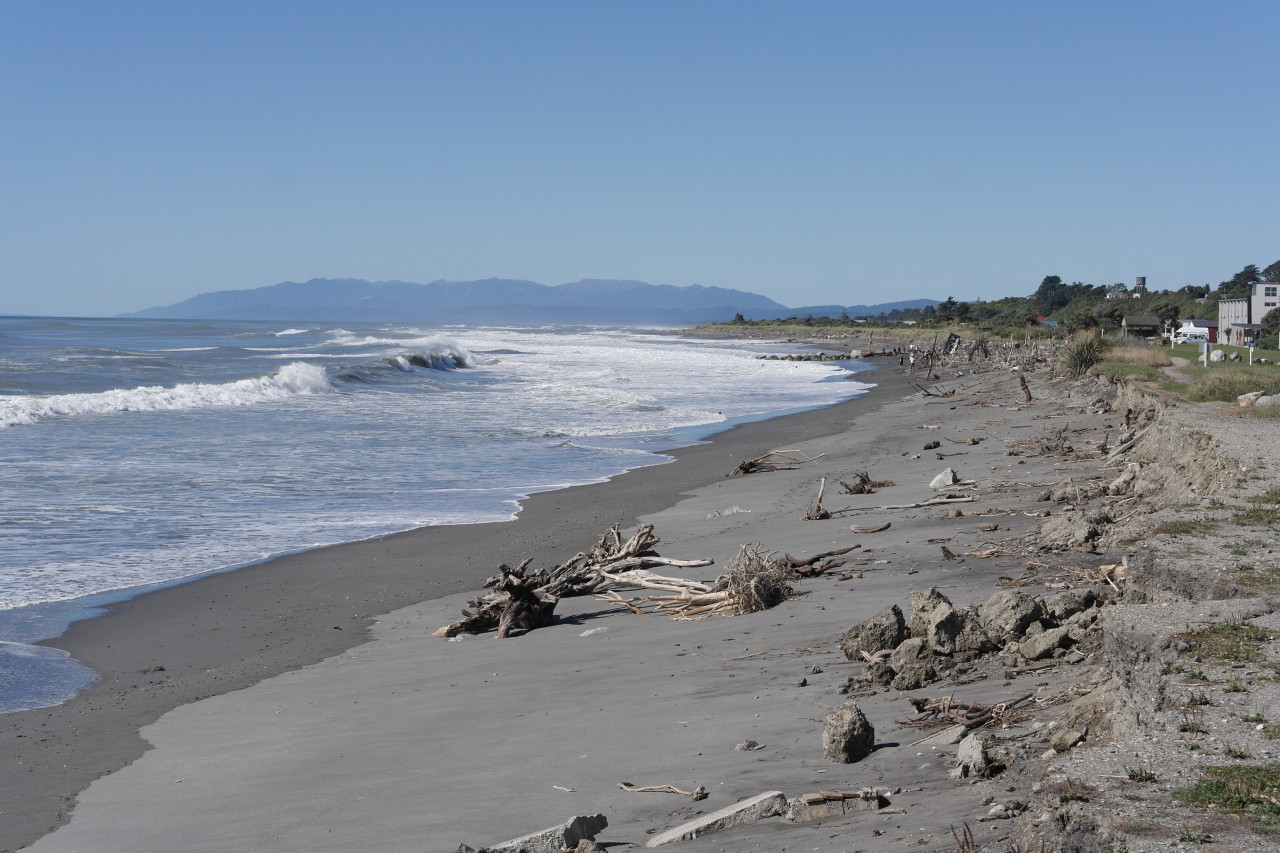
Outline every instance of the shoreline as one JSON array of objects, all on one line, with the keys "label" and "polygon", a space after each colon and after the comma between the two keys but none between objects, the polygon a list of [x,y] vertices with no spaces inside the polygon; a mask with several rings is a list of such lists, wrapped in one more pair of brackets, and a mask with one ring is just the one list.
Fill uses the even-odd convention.
[{"label": "shoreline", "polygon": [[67,820],[68,806],[92,780],[125,766],[151,748],[138,731],[176,707],[240,689],[339,654],[367,641],[376,618],[404,607],[459,593],[474,593],[499,562],[513,563],[530,556],[537,564],[552,564],[591,544],[612,522],[631,526],[639,516],[669,507],[685,492],[722,479],[737,462],[797,442],[833,434],[900,391],[906,382],[894,373],[876,371],[877,385],[855,398],[826,407],[738,424],[692,445],[661,452],[673,461],[634,469],[602,482],[535,494],[522,501],[518,517],[509,521],[419,528],[387,536],[289,554],[238,569],[212,573],[112,603],[106,613],[72,623],[61,636],[37,644],[64,650],[98,674],[98,680],[61,705],[5,714],[8,727],[0,752],[4,774],[0,850],[25,846]]}]

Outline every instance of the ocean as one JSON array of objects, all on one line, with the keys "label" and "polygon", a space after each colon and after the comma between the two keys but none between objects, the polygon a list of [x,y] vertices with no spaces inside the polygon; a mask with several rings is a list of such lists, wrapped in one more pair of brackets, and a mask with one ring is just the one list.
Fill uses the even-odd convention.
[{"label": "ocean", "polygon": [[795,350],[784,343],[698,340],[672,334],[589,327],[509,328],[116,319],[0,318],[0,712],[59,704],[93,681],[94,674],[59,650],[34,645],[110,603],[163,584],[328,544],[366,539],[422,526],[511,520],[529,494],[603,480],[629,469],[668,462],[662,451],[696,442],[737,422],[826,405],[861,394],[868,386],[856,378],[864,363],[770,361],[756,356]]}]

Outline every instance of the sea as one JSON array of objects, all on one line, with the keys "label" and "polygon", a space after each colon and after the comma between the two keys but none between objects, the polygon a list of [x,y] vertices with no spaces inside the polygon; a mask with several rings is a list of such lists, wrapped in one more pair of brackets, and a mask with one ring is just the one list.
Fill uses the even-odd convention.
[{"label": "sea", "polygon": [[671,461],[662,452],[695,443],[736,423],[832,404],[866,392],[863,361],[809,362],[760,359],[796,349],[783,342],[699,340],[672,331],[590,327],[507,327],[0,317],[0,713],[64,703],[96,678],[93,672],[60,650],[34,644],[120,600],[165,585],[329,544],[367,539],[422,526],[510,520],[530,494],[604,480],[627,470]]}]

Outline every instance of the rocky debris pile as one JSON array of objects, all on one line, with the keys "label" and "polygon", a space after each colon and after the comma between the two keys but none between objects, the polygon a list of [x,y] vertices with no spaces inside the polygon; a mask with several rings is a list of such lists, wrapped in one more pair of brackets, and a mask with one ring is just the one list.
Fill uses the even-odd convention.
[{"label": "rocky debris pile", "polygon": [[838,645],[850,661],[866,661],[862,680],[903,690],[915,690],[943,679],[961,677],[978,659],[999,655],[1012,665],[1094,649],[1101,643],[1097,623],[1105,599],[1090,589],[1067,589],[1046,598],[1014,590],[1001,590],[977,607],[959,608],[935,588],[911,592],[911,615],[909,621],[897,605],[892,605],[869,620],[846,631]]}]

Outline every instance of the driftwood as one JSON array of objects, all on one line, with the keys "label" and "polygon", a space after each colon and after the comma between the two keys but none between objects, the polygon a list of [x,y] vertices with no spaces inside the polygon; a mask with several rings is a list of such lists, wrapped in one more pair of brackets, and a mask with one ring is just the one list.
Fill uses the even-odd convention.
[{"label": "driftwood", "polygon": [[854,525],[850,528],[852,532],[862,534],[870,534],[884,531],[891,527],[891,522],[885,522],[875,525]]},{"label": "driftwood", "polygon": [[1017,706],[1033,698],[1034,694],[1027,694],[1008,701],[989,705],[976,702],[955,702],[951,696],[932,698],[915,697],[907,699],[919,714],[913,720],[899,721],[900,725],[924,728],[945,725],[962,725],[971,730],[990,724],[1011,722],[1015,715]]},{"label": "driftwood", "polygon": [[804,464],[820,459],[824,454],[812,457],[798,450],[775,450],[755,459],[742,461],[730,472],[729,476],[743,475],[763,471],[793,470]]},{"label": "driftwood", "polygon": [[842,480],[838,481],[844,489],[843,494],[872,494],[875,489],[889,487],[897,485],[894,481],[877,481],[871,479],[868,472],[856,472],[857,482],[852,484]]},{"label": "driftwood", "polygon": [[822,504],[826,481],[826,477],[821,477],[818,492],[813,504],[808,514],[804,516],[804,520],[822,520],[831,518],[831,512],[825,509]]},{"label": "driftwood", "polygon": [[781,563],[793,576],[815,576],[834,569],[842,567],[847,561],[832,559],[848,553],[860,547],[859,543],[848,547],[817,554],[803,560],[786,554],[781,558]]},{"label": "driftwood", "polygon": [[[677,578],[665,578],[646,572],[632,572],[608,577],[614,586],[656,590],[667,594],[629,599],[622,598],[612,588],[595,594],[597,598],[621,605],[637,613],[645,612],[642,608],[649,607],[651,612],[665,613],[676,618],[699,618],[717,613],[728,614],[755,612],[773,607],[792,595],[793,591],[788,582],[795,575],[784,562],[771,553],[764,553],[759,545],[744,545],[727,572],[719,577],[713,585]],[[841,552],[818,555],[815,559],[833,556]]]},{"label": "driftwood", "polygon": [[[660,565],[706,566],[711,560],[675,560],[659,557],[652,549],[659,541],[651,524],[641,525],[633,535],[624,541],[615,523],[588,552],[580,553],[563,564],[529,573],[530,558],[513,568],[501,563],[498,575],[488,578],[484,584],[491,592],[470,601],[461,618],[435,632],[436,637],[453,637],[463,634],[479,634],[494,630],[498,639],[510,637],[513,630],[531,631],[554,623],[554,610],[561,598],[596,594],[621,581],[630,585],[639,581],[625,576],[631,573],[653,577],[644,567]],[[679,585],[683,579],[661,579],[668,582],[667,588]]]},{"label": "driftwood", "polygon": [[965,502],[973,502],[977,498],[970,496],[966,497],[947,495],[933,498],[921,502],[899,505],[887,505],[865,508],[869,511],[884,511],[910,509]]},{"label": "driftwood", "polygon": [[1019,381],[1020,387],[1024,395],[1025,402],[1029,403],[1032,402],[1033,398],[1024,375],[1019,373]]},{"label": "driftwood", "polygon": [[699,801],[708,797],[705,787],[700,784],[691,791],[686,791],[669,784],[645,786],[637,786],[628,782],[619,782],[618,787],[625,791],[632,792],[668,792],[690,797],[692,801]]},{"label": "driftwood", "polygon": [[928,397],[949,398],[955,396],[957,390],[951,389],[944,391],[931,391],[917,383],[912,383],[920,392],[922,396]]}]

